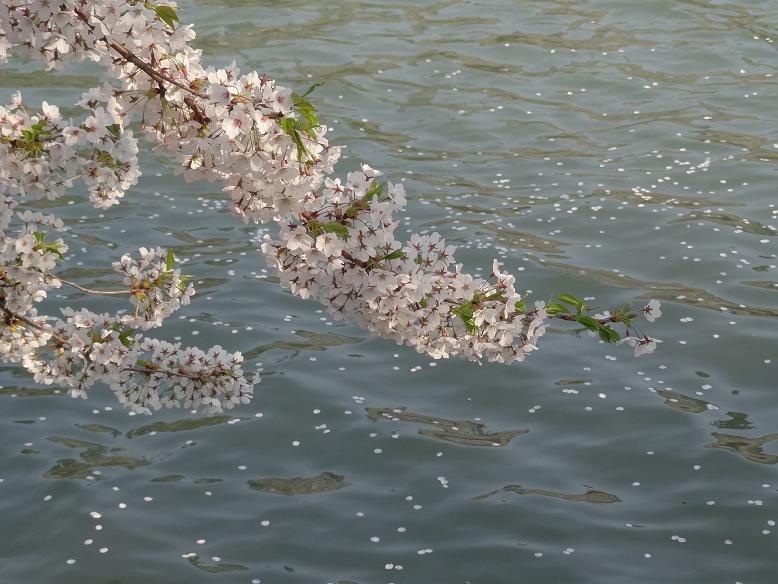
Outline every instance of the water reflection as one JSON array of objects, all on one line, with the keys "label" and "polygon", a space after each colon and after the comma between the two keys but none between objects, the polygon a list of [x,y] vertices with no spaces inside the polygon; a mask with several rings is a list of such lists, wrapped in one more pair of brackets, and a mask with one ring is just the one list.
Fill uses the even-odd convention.
[{"label": "water reflection", "polygon": [[755,281],[746,281],[740,282],[744,285],[765,289],[776,291],[778,291],[778,282],[772,281],[757,280]]},{"label": "water reflection", "polygon": [[589,268],[562,263],[543,260],[540,265],[558,272],[578,276],[584,275],[593,280],[606,284],[636,290],[643,290],[642,295],[668,302],[687,304],[697,307],[715,311],[719,313],[723,310],[727,310],[731,314],[774,318],[778,318],[778,310],[747,305],[725,299],[708,292],[702,288],[694,287],[679,283],[668,283],[642,280],[628,276],[623,273],[617,273],[603,269]]},{"label": "water reflection", "polygon": [[581,385],[591,384],[593,379],[587,378],[578,378],[576,379],[561,379],[555,382],[556,386]]},{"label": "water reflection", "polygon": [[46,440],[74,449],[80,449],[84,451],[79,454],[80,460],[70,458],[58,460],[56,465],[44,473],[43,478],[64,479],[100,479],[100,473],[95,473],[94,469],[108,467],[121,467],[130,470],[151,464],[149,460],[144,457],[138,458],[113,454],[126,450],[122,448],[110,447],[99,444],[71,438],[56,436],[49,436]]},{"label": "water reflection", "polygon": [[750,421],[747,414],[740,412],[728,412],[725,414],[731,418],[728,420],[717,420],[710,423],[719,428],[728,429],[745,430],[754,428],[754,425]]},{"label": "water reflection", "polygon": [[371,421],[388,420],[433,425],[437,429],[419,429],[418,433],[425,436],[465,445],[476,446],[506,446],[514,437],[527,433],[529,429],[522,429],[497,432],[488,432],[483,424],[471,421],[453,421],[438,417],[418,414],[401,409],[383,408],[367,408],[367,416]]},{"label": "water reflection", "polygon": [[173,483],[182,481],[186,478],[184,475],[178,474],[167,474],[169,475],[164,475],[151,479],[151,482],[160,483]]},{"label": "water reflection", "polygon": [[591,489],[582,494],[569,494],[545,489],[525,488],[520,485],[508,485],[500,489],[475,497],[474,500],[480,500],[492,497],[500,493],[507,492],[512,492],[521,495],[536,495],[560,499],[570,502],[582,502],[600,504],[607,504],[620,502],[622,501],[618,496],[602,491]]},{"label": "water reflection", "polygon": [[[0,74],[0,84],[4,87],[22,88],[49,87],[51,83],[51,78],[41,75],[36,71],[31,73],[19,71],[11,67],[4,67]],[[99,78],[91,75],[76,75],[59,73],[57,76],[57,82],[60,87],[69,87],[81,89],[85,87],[89,87],[94,86],[99,83]]]},{"label": "water reflection", "polygon": [[748,233],[763,236],[776,236],[778,233],[773,229],[757,221],[748,219],[729,213],[715,212],[695,213],[693,212],[674,219],[670,223],[683,223],[690,222],[707,221],[726,226],[735,228]]},{"label": "water reflection", "polygon": [[195,554],[188,554],[187,559],[189,563],[201,570],[206,572],[215,574],[238,571],[247,570],[249,569],[245,566],[236,564],[231,564],[219,562],[209,562],[202,560]]},{"label": "water reflection", "polygon": [[335,474],[330,472],[323,472],[318,475],[310,477],[278,478],[267,478],[247,481],[250,488],[253,490],[290,496],[297,495],[302,495],[339,490],[349,485],[344,476]]},{"label": "water reflection", "polygon": [[681,195],[672,195],[655,191],[648,193],[620,190],[595,190],[592,195],[592,198],[600,198],[604,197],[632,204],[672,205],[677,207],[692,208],[719,207],[746,206],[742,203],[736,202],[731,202],[709,198],[699,195],[692,197],[685,197]]},{"label": "water reflection", "polygon": [[187,431],[227,423],[231,421],[241,419],[228,415],[218,415],[214,416],[188,419],[179,420],[174,422],[157,422],[140,427],[132,430],[127,433],[128,438],[137,437],[152,433],[175,432]]},{"label": "water reflection", "polygon": [[656,393],[665,398],[665,405],[678,410],[693,413],[701,413],[710,410],[715,410],[719,408],[708,401],[688,396],[669,390],[658,390]]},{"label": "water reflection", "polygon": [[53,387],[43,387],[39,388],[27,387],[7,386],[5,387],[0,387],[0,395],[5,395],[13,397],[42,397],[56,395],[64,395],[61,390]]},{"label": "water reflection", "polygon": [[477,220],[461,220],[462,223],[468,223],[474,225],[479,225],[479,228],[493,235],[498,242],[510,247],[520,249],[529,249],[556,257],[563,258],[568,257],[563,254],[563,247],[569,244],[565,242],[546,237],[537,236],[531,233],[517,230],[511,230],[499,225],[487,224]]},{"label": "water reflection", "polygon": [[243,353],[246,360],[253,358],[267,351],[275,349],[293,351],[295,356],[302,350],[323,351],[330,347],[335,347],[350,344],[355,344],[363,340],[362,338],[345,336],[345,335],[319,333],[305,330],[296,330],[295,334],[305,339],[305,341],[277,341],[256,347]]},{"label": "water reflection", "polygon": [[99,424],[93,423],[87,424],[76,424],[77,427],[84,430],[97,433],[110,433],[114,438],[122,434],[122,432],[113,428]]},{"label": "water reflection", "polygon": [[719,448],[734,452],[744,457],[749,460],[762,464],[774,464],[778,463],[778,456],[770,454],[764,452],[762,447],[767,443],[778,440],[778,433],[770,434],[754,438],[713,432],[712,435],[717,441],[705,446],[709,448]]}]

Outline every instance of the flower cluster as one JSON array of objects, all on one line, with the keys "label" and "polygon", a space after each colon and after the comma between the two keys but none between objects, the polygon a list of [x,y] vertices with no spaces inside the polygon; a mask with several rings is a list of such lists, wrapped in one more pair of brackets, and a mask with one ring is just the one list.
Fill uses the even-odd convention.
[{"label": "flower cluster", "polygon": [[124,276],[123,283],[130,287],[131,301],[135,308],[134,314],[121,317],[122,324],[143,329],[161,326],[163,320],[183,305],[187,305],[195,292],[192,284],[186,284],[180,270],[174,267],[174,257],[172,252],[159,248],[151,250],[139,248],[140,259],[136,260],[126,254],[117,262],[113,263],[113,268]]},{"label": "flower cluster", "polygon": [[279,243],[267,236],[262,249],[281,277],[282,283],[302,298],[313,297],[329,308],[335,317],[353,320],[373,333],[407,343],[436,359],[457,355],[473,360],[485,360],[509,363],[523,360],[526,354],[536,348],[536,341],[545,331],[543,323],[547,315],[541,302],[528,312],[515,288],[513,276],[501,273],[495,261],[491,283],[469,275],[454,263],[454,250],[438,234],[413,236],[404,244],[394,239],[395,217],[406,201],[403,185],[389,184],[385,190],[376,182],[381,173],[364,164],[361,170],[350,173],[344,181],[327,179],[323,190],[297,222],[282,223]]},{"label": "flower cluster", "polygon": [[106,208],[116,203],[128,188],[135,184],[139,175],[137,156],[138,146],[131,130],[124,131],[116,100],[98,91],[90,91],[80,103],[87,111],[87,115],[79,123],[72,125],[63,120],[57,107],[43,101],[41,114],[31,114],[26,108],[19,93],[15,94],[12,104],[0,108],[0,159],[4,160],[0,168],[0,195],[5,201],[1,222],[7,226],[7,213],[17,204],[20,197],[55,199],[80,180],[87,186],[92,201],[97,207]]},{"label": "flower cluster", "polygon": [[106,314],[96,314],[88,310],[64,309],[64,319],[56,319],[51,328],[53,358],[46,360],[39,360],[29,369],[34,372],[36,381],[47,384],[66,384],[74,397],[86,397],[88,388],[98,381],[110,386],[120,402],[138,412],[145,412],[162,407],[181,406],[216,411],[249,401],[255,380],[249,381],[244,375],[241,365],[243,359],[240,353],[227,353],[219,345],[205,351],[146,337],[123,325],[122,319]]},{"label": "flower cluster", "polygon": [[125,256],[113,266],[122,276],[135,309],[133,315],[99,315],[86,310],[65,312],[63,320],[38,316],[35,304],[44,298],[46,287],[69,284],[51,272],[66,249],[62,239],[48,241],[46,232],[63,228],[56,218],[24,216],[13,211],[25,198],[56,198],[79,179],[87,185],[94,206],[109,207],[138,179],[137,143],[127,125],[132,122],[176,160],[185,179],[218,181],[244,221],[279,224],[278,238],[266,236],[261,250],[291,293],[320,301],[337,318],[350,319],[373,333],[405,343],[435,358],[458,356],[477,361],[515,362],[536,348],[549,316],[577,321],[611,342],[620,337],[609,325],[620,322],[631,332],[633,314],[626,310],[596,320],[584,314],[588,307],[573,297],[567,298],[576,313],[558,303],[528,302],[516,291],[514,278],[495,265],[488,280],[468,275],[454,259],[454,250],[437,234],[412,236],[406,243],[395,239],[396,216],[406,203],[403,186],[379,183],[380,172],[366,165],[342,179],[332,177],[341,150],[327,142],[328,128],[320,123],[306,93],[299,95],[254,72],[243,73],[236,67],[203,67],[200,51],[189,46],[195,35],[191,25],[179,25],[175,5],[129,0],[6,0],[0,4],[0,64],[10,52],[41,60],[47,69],[58,69],[70,62],[91,61],[104,68],[105,83],[86,92],[78,105],[86,110],[82,120],[64,122],[57,107],[44,103],[40,114],[28,112],[20,96],[0,111],[0,256],[2,275],[2,357],[23,363],[42,383],[65,383],[78,396],[99,379],[113,388],[121,402],[140,410],[178,404],[216,409],[248,400],[252,385],[240,370],[241,355],[224,353],[219,346],[205,352],[144,338],[141,331],[158,326],[194,293],[164,249],[141,249],[139,260]]},{"label": "flower cluster", "polygon": [[27,210],[20,212],[8,212],[7,222],[21,223],[15,236],[5,233],[5,237],[0,239],[0,264],[2,268],[0,275],[0,283],[5,299],[5,306],[13,312],[24,313],[32,310],[33,304],[46,298],[48,287],[59,287],[59,281],[48,273],[68,248],[61,238],[48,240],[47,228],[57,232],[64,228],[60,218]]}]

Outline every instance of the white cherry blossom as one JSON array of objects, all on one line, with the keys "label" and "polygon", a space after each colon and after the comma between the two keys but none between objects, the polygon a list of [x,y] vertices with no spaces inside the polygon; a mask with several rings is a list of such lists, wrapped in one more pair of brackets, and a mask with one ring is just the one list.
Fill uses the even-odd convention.
[{"label": "white cherry blossom", "polygon": [[653,322],[662,316],[661,308],[661,304],[658,300],[652,299],[647,304],[642,310],[647,321]]},{"label": "white cherry blossom", "polygon": [[661,340],[648,337],[649,336],[633,337],[629,336],[621,340],[634,348],[634,353],[635,357],[639,357],[643,355],[653,353],[657,346],[657,344],[662,342]]}]

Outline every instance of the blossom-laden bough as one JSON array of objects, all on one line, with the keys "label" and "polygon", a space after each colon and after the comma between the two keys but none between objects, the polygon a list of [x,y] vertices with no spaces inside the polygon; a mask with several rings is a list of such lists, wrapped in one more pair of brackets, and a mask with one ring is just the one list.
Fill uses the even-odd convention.
[{"label": "blossom-laden bough", "polygon": [[[40,111],[31,111],[17,92],[11,104],[0,108],[0,261],[0,354],[5,361],[19,362],[42,383],[63,385],[82,398],[96,381],[109,384],[122,404],[144,413],[165,405],[219,410],[249,401],[256,378],[247,379],[241,367],[242,356],[216,346],[204,351],[151,338],[145,334],[190,300],[194,290],[176,266],[172,252],[141,247],[138,260],[126,255],[112,266],[124,277],[125,290],[94,291],[56,275],[67,248],[63,222],[56,216],[20,209],[25,200],[56,199],[80,181],[85,187],[95,208],[114,206],[138,180],[138,144],[130,123],[174,158],[185,179],[216,181],[231,198],[233,210],[246,222],[279,224],[278,237],[265,236],[262,251],[284,286],[297,296],[319,300],[335,318],[351,320],[372,333],[404,343],[434,358],[462,357],[472,361],[518,362],[535,349],[550,317],[576,322],[608,342],[627,340],[638,355],[653,350],[656,341],[636,331],[630,306],[599,315],[575,296],[563,293],[552,302],[529,302],[516,291],[514,277],[502,271],[495,260],[489,280],[471,276],[454,259],[454,250],[439,234],[413,235],[404,243],[395,239],[396,216],[406,203],[403,185],[380,182],[381,173],[366,165],[342,178],[332,178],[341,150],[327,141],[327,127],[320,123],[308,93],[298,94],[253,71],[243,75],[235,65],[217,69],[201,65],[201,52],[189,46],[195,35],[192,26],[179,24],[175,4],[121,0],[2,0],[0,7],[0,64],[10,52],[42,61],[47,71],[87,59],[104,70],[104,83],[85,92],[77,105],[85,111],[78,120],[64,120],[56,106],[43,102]],[[135,309],[129,313],[97,314],[85,308],[63,310],[59,317],[38,313],[49,289],[69,285],[87,293],[128,297]],[[651,321],[660,311],[654,301],[643,309]],[[625,338],[613,327],[616,323],[626,328]]]}]

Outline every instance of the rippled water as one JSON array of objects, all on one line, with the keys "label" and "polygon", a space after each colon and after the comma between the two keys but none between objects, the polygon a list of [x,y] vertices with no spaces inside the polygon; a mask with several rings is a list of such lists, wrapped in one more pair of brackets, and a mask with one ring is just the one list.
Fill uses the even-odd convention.
[{"label": "rippled water", "polygon": [[[316,305],[289,297],[264,271],[252,226],[244,226],[222,208],[222,196],[205,184],[185,185],[152,150],[145,157],[145,177],[122,207],[98,216],[77,195],[57,209],[73,222],[71,276],[96,285],[111,277],[105,259],[149,242],[173,247],[199,282],[199,297],[168,330],[186,342],[217,343],[246,352],[265,375],[252,405],[210,419],[167,411],[150,418],[129,417],[106,391],[93,390],[90,401],[74,401],[8,367],[0,374],[0,582],[115,583],[153,582],[374,583],[771,583],[775,581],[778,439],[776,230],[778,226],[776,68],[777,5],[771,0],[726,3],[701,0],[410,1],[222,1],[183,2],[181,16],[196,23],[200,45],[214,64],[235,60],[299,88],[325,80],[314,96],[323,118],[335,126],[334,140],[349,146],[344,170],[364,160],[405,183],[412,196],[406,229],[438,230],[457,245],[467,266],[488,268],[497,255],[541,298],[566,291],[583,293],[602,306],[660,298],[666,316],[649,330],[665,340],[656,354],[635,361],[627,347],[606,346],[561,327],[543,339],[543,350],[518,368],[438,362],[326,319]],[[67,104],[95,79],[89,68],[51,77],[17,63],[0,70],[1,97],[22,86],[29,102],[55,96]]]}]

